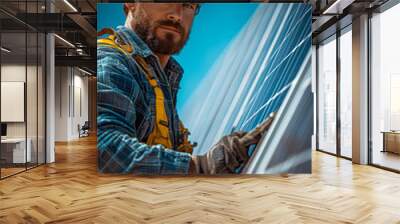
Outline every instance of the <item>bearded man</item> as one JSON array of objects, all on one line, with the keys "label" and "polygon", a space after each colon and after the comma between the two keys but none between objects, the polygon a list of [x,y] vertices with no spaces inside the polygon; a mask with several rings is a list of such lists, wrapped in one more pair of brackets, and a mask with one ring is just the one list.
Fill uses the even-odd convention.
[{"label": "bearded man", "polygon": [[98,95],[98,164],[100,172],[113,173],[153,174],[161,175],[168,174],[216,174],[233,173],[248,160],[247,150],[249,146],[258,142],[271,123],[271,118],[250,133],[238,132],[225,136],[218,142],[204,155],[192,155],[193,146],[188,139],[189,133],[180,120],[175,107],[179,85],[184,70],[172,56],[181,50],[188,39],[194,19],[200,8],[200,4],[190,3],[124,3],[124,10],[126,17],[125,26],[119,26],[116,30],[106,29],[101,30],[99,35],[109,34],[108,38],[98,39],[97,59]]}]

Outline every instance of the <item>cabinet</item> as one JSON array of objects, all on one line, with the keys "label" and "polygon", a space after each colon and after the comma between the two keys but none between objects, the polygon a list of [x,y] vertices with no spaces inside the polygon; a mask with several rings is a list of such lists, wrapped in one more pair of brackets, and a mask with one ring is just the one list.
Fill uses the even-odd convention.
[{"label": "cabinet", "polygon": [[382,132],[383,134],[383,152],[390,152],[398,154],[400,154],[400,132],[398,131],[389,131],[387,132]]}]

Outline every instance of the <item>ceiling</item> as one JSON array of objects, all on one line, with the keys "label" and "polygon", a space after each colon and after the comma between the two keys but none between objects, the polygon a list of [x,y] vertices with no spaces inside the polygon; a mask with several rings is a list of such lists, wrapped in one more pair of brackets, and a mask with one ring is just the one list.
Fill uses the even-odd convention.
[{"label": "ceiling", "polygon": [[47,5],[45,0],[0,0],[0,25],[2,32],[2,45],[11,51],[1,60],[18,61],[24,61],[25,55],[28,58],[36,57],[38,51],[42,50],[44,44],[40,44],[45,37],[39,33],[49,32],[56,33],[55,43],[56,65],[69,65],[78,66],[95,74],[96,66],[96,25],[97,21],[96,16],[96,0],[47,0]]},{"label": "ceiling", "polygon": [[313,4],[313,20],[312,29],[313,43],[316,44],[334,34],[339,30],[344,28],[352,23],[352,18],[359,15],[363,13],[374,12],[374,10],[391,0],[311,0],[306,2]]}]

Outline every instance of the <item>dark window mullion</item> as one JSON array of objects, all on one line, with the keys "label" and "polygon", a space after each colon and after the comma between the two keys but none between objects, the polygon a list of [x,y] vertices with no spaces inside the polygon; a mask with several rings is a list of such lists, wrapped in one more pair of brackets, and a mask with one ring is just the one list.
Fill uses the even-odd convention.
[{"label": "dark window mullion", "polygon": [[341,113],[341,109],[340,105],[341,101],[341,91],[340,87],[341,81],[341,74],[340,53],[340,40],[341,32],[339,28],[337,28],[336,37],[336,152],[337,156],[341,157]]},{"label": "dark window mullion", "polygon": [[[36,32],[36,55],[37,59],[36,64],[36,166],[40,165],[39,164],[39,69],[38,71],[39,65],[39,34],[40,33]],[[39,1],[37,0],[36,3],[36,12],[38,16],[39,14]]]},{"label": "dark window mullion", "polygon": [[[28,81],[27,77],[28,67],[27,69],[28,63],[28,49],[27,51],[28,45],[28,27],[26,23],[25,24],[25,85],[24,92],[25,90],[24,97],[25,95],[24,106],[24,112],[25,130],[25,170],[27,170],[27,150],[28,146],[27,137],[27,123],[28,125],[27,118],[27,81]],[[25,2],[25,21],[27,21],[27,0]]]},{"label": "dark window mullion", "polygon": [[315,94],[316,100],[316,149],[319,149],[319,52],[318,54],[319,48],[319,43],[318,45],[317,43],[315,52],[316,56],[315,60],[316,68],[316,81],[315,79],[316,85],[316,96]]},{"label": "dark window mullion", "polygon": [[368,91],[367,98],[367,116],[368,122],[367,126],[368,138],[367,137],[368,143],[368,154],[367,156],[368,164],[373,164],[373,160],[372,135],[372,90],[371,92],[372,86],[372,82],[371,84],[372,76],[372,72],[371,74],[372,68],[371,62],[372,50],[372,44],[371,37],[372,39],[371,27],[372,13],[370,10],[368,13],[367,28],[368,26],[367,35],[367,44],[368,48],[367,57],[367,67],[368,65],[367,74],[367,93]]}]

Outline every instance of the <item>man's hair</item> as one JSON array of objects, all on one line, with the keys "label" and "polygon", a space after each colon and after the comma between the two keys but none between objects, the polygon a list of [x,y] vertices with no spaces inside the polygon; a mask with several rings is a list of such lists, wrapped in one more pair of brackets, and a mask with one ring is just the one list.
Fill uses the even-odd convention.
[{"label": "man's hair", "polygon": [[[127,4],[123,4],[123,9],[126,17],[129,12],[129,8],[125,5]],[[200,10],[201,4],[199,3],[197,6],[196,13],[197,15]]]}]

